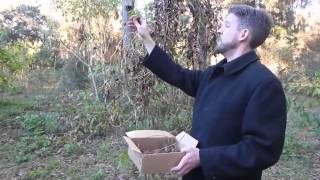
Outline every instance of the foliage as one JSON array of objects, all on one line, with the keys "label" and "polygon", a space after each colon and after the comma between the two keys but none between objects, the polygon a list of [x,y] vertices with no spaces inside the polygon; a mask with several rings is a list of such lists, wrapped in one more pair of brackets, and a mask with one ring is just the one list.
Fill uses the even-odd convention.
[{"label": "foliage", "polygon": [[70,101],[70,104],[59,103],[58,105],[62,105],[67,107],[57,107],[65,117],[71,116],[72,118],[66,122],[64,122],[66,127],[65,128],[69,131],[76,136],[80,133],[86,136],[91,135],[105,135],[109,127],[106,116],[105,110],[102,104],[94,98],[93,94],[89,93],[86,91],[77,91],[73,92],[68,92],[67,96],[63,96],[59,97],[61,101]]},{"label": "foliage", "polygon": [[108,155],[112,152],[110,152],[112,147],[112,141],[113,140],[110,139],[106,140],[107,141],[101,143],[97,152],[97,156],[99,159],[106,160],[108,159]]},{"label": "foliage", "polygon": [[52,114],[48,113],[43,115],[39,114],[35,114],[31,113],[33,114],[27,114],[22,117],[22,125],[25,131],[38,135],[47,134],[49,135],[57,132],[59,124],[58,123],[57,119],[57,115],[53,113]]},{"label": "foliage", "polygon": [[1,12],[0,13],[1,18],[0,23],[1,27],[6,29],[8,36],[7,34],[6,42],[17,42],[21,40],[24,41],[31,41],[33,42],[41,40],[43,41],[44,36],[42,26],[45,25],[46,19],[43,15],[40,14],[40,11],[38,7],[36,7],[25,5],[21,5],[14,9],[10,10],[5,10]]},{"label": "foliage", "polygon": [[320,127],[320,116],[310,110],[307,109],[311,109],[302,104],[296,101],[298,100],[294,99],[292,101],[292,106],[293,110],[296,114],[298,117],[298,118],[295,125],[298,127],[303,128],[307,128],[313,131],[318,130]]},{"label": "foliage", "polygon": [[37,179],[44,180],[48,177],[49,173],[49,171],[47,169],[43,168],[37,168],[39,169],[32,170],[28,172],[26,176],[26,180],[30,180]]},{"label": "foliage", "polygon": [[217,1],[173,1],[161,0],[155,2],[153,6],[154,8],[154,24],[150,24],[156,29],[154,33],[156,42],[162,47],[164,47],[177,62],[187,67],[195,69],[202,69],[209,65],[210,58],[215,55],[213,50],[216,44],[217,30],[219,27],[219,20],[221,19],[222,5]]},{"label": "foliage", "polygon": [[29,58],[26,52],[26,49],[20,44],[18,43],[6,46],[0,46],[0,91],[7,90],[5,89],[10,89],[15,84],[12,84],[13,78],[14,80],[14,75],[18,74],[25,68],[30,64]]},{"label": "foliage", "polygon": [[27,172],[25,179],[28,180],[40,179],[42,180],[47,179],[56,168],[60,167],[60,165],[61,165],[59,160],[51,159],[50,158],[47,162],[47,163],[46,167],[34,167]]},{"label": "foliage", "polygon": [[80,145],[76,143],[69,143],[64,145],[65,150],[68,155],[76,155],[82,153],[83,150],[82,149]]},{"label": "foliage", "polygon": [[18,163],[29,161],[37,156],[46,156],[47,150],[52,144],[51,140],[48,136],[53,134],[57,132],[57,128],[58,124],[55,120],[57,114],[40,114],[32,112],[33,113],[25,113],[25,111],[29,111],[36,110],[39,108],[33,100],[25,98],[19,98],[7,97],[2,99],[0,104],[2,109],[1,114],[1,120],[0,125],[1,127],[18,128],[22,128],[21,134],[17,141],[13,150],[13,159]]},{"label": "foliage", "polygon": [[29,161],[37,156],[45,156],[45,154],[47,150],[51,144],[51,140],[46,136],[45,135],[41,135],[39,136],[35,135],[33,136],[22,136],[17,143],[15,147],[14,154],[14,158],[17,163],[21,163]]},{"label": "foliage", "polygon": [[[5,89],[19,77],[25,77],[30,73],[31,78],[27,79],[30,86],[34,87],[33,93],[42,93],[42,88],[48,88],[48,93],[36,97],[37,102],[21,95],[0,97],[0,129],[19,129],[17,137],[7,140],[8,133],[4,131],[0,152],[9,151],[9,161],[15,161],[18,167],[23,169],[27,165],[21,163],[31,161],[34,165],[24,174],[22,178],[33,179],[55,178],[60,179],[76,178],[96,179],[129,178],[120,176],[124,172],[126,176],[139,179],[143,178],[134,167],[127,154],[126,146],[121,137],[125,131],[137,129],[163,129],[175,134],[183,130],[189,132],[191,125],[193,100],[176,88],[169,85],[158,79],[141,65],[145,52],[141,43],[134,38],[128,54],[122,54],[120,30],[111,26],[120,22],[118,18],[120,1],[108,0],[97,1],[75,0],[54,0],[55,5],[63,12],[65,20],[59,24],[52,23],[50,28],[47,19],[44,27],[49,26],[44,37],[42,33],[29,36],[41,39],[32,43],[32,38],[22,39],[28,35],[23,27],[16,28],[8,15],[8,22],[13,29],[19,29],[20,35],[16,35],[14,41],[10,39],[12,32],[5,28],[1,31],[0,42],[1,75],[7,78],[6,83],[0,82]],[[319,106],[319,73],[316,73],[319,48],[318,26],[308,26],[302,23],[300,29],[297,23],[289,24],[292,3],[273,1],[260,1],[259,7],[264,7],[275,16],[276,25],[270,38],[258,51],[269,67],[273,64],[288,93],[288,125],[283,154],[274,177],[286,177],[286,171],[300,172],[305,176],[311,168],[313,154],[316,150],[317,142],[312,139],[319,134],[320,125],[319,116],[313,108]],[[180,64],[191,69],[205,68],[209,63],[199,65],[200,54],[206,51],[206,62],[214,56],[212,49],[215,43],[216,31],[225,2],[219,4],[215,1],[175,1],[159,0],[146,6],[148,10],[146,17],[153,30],[153,36],[161,46],[168,50],[169,54]],[[45,81],[51,78],[80,85],[69,89],[63,83],[56,87],[54,83],[44,86],[35,86],[39,78]],[[305,95],[316,97],[314,106],[304,105]],[[26,12],[21,20],[31,20],[39,15],[38,11],[30,10],[37,16],[31,16]],[[302,99],[291,98],[293,95],[302,94]],[[303,31],[309,28],[314,29],[310,35]],[[256,5],[257,1],[244,1],[240,1]],[[42,162],[49,156],[54,158],[46,162]],[[152,176],[153,179],[164,179],[164,177]],[[64,67],[61,71],[51,67]],[[98,166],[86,171],[89,166]],[[133,9],[132,14],[140,13]],[[289,179],[296,176],[288,174]],[[37,32],[37,27],[31,31]],[[58,76],[52,77],[52,72]],[[77,76],[80,80],[76,81]]]},{"label": "foliage", "polygon": [[315,73],[315,75],[311,78],[306,77],[308,76],[304,76],[300,78],[288,83],[287,88],[289,92],[295,93],[299,93],[304,94],[309,96],[318,97],[316,98],[320,99],[320,73]]},{"label": "foliage", "polygon": [[303,94],[309,96],[316,97],[318,100],[320,96],[320,85],[319,87],[320,79],[320,74],[318,68],[320,67],[320,63],[318,62],[319,54],[319,49],[315,48],[315,44],[318,44],[320,41],[320,39],[315,37],[320,26],[316,25],[312,31],[308,34],[303,32],[301,32],[295,35],[296,39],[296,46],[292,54],[292,61],[289,63],[291,64],[287,69],[287,71],[283,74],[285,78],[286,82],[286,89],[290,92]]},{"label": "foliage", "polygon": [[300,140],[292,133],[294,132],[288,132],[286,135],[285,143],[284,144],[284,148],[282,156],[283,159],[288,160],[291,158],[293,158],[298,155],[303,153],[303,151],[310,149],[309,144],[298,141]]},{"label": "foliage", "polygon": [[27,110],[35,110],[38,108],[35,101],[32,99],[24,98],[20,97],[18,98],[12,96],[8,96],[0,99],[0,105],[1,109],[0,114],[0,122],[1,126],[14,128],[15,127],[19,127],[20,123],[16,117],[17,116],[23,115]]},{"label": "foliage", "polygon": [[39,51],[38,52],[34,54],[33,59],[33,64],[37,66],[44,67],[54,67],[55,65],[54,57],[54,53],[52,51],[53,48],[51,47],[47,47],[44,45],[42,45],[39,49]]},{"label": "foliage", "polygon": [[64,16],[66,16],[72,20],[70,21],[82,21],[84,17],[89,18],[86,20],[102,15],[102,16],[107,18],[114,13],[116,13],[117,17],[119,2],[120,4],[120,0],[103,0],[99,1],[91,0],[68,0],[64,1],[60,0],[54,0],[54,2],[58,9],[61,9]]},{"label": "foliage", "polygon": [[97,171],[92,175],[91,175],[90,179],[93,180],[103,180],[107,177],[106,176],[105,172],[101,169],[100,169]]},{"label": "foliage", "polygon": [[[52,33],[47,30],[49,27],[49,22],[46,17],[41,14],[39,9],[40,8],[26,5],[22,5],[10,10],[4,10],[0,12],[0,85],[0,91],[9,90],[17,87],[26,85],[24,82],[29,71],[34,68],[37,68],[46,64],[46,67],[55,65],[52,60],[56,57],[54,54],[56,52],[49,50],[46,46],[52,48]],[[51,43],[51,47],[47,45]]]},{"label": "foliage", "polygon": [[129,158],[127,150],[122,150],[119,155],[117,159],[117,168],[121,169],[126,168],[128,167],[130,159],[129,161]]},{"label": "foliage", "polygon": [[300,97],[288,94],[288,114],[287,127],[284,146],[283,152],[277,167],[275,167],[275,173],[273,177],[296,177],[296,172],[299,171],[298,179],[309,177],[312,177],[310,170],[314,162],[313,155],[317,150],[318,144],[314,139],[319,137],[313,134],[319,129],[319,124],[320,117],[309,110],[307,110],[316,105],[312,101],[311,103],[310,99],[306,99],[302,102]]}]

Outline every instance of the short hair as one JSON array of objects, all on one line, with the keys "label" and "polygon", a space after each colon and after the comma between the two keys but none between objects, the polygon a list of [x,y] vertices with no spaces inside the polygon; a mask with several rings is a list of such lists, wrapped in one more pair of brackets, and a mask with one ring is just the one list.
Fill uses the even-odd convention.
[{"label": "short hair", "polygon": [[250,30],[251,34],[251,39],[249,43],[250,47],[254,49],[261,45],[265,41],[269,34],[273,25],[273,23],[272,19],[268,13],[265,10],[254,8],[248,5],[234,5],[232,6],[231,6],[228,12],[229,14],[233,14],[237,16],[239,20],[239,28],[247,28]]}]

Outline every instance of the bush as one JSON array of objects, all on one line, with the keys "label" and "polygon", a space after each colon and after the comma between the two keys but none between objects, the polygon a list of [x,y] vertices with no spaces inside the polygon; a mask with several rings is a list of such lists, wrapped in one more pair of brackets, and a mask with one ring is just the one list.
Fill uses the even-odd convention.
[{"label": "bush", "polygon": [[21,54],[22,53],[22,49],[20,45],[18,44],[7,47],[0,47],[0,91],[6,90],[10,88],[11,84],[11,80],[12,78],[11,76],[19,72],[23,67],[23,61],[22,63],[18,57],[17,59],[17,54]]},{"label": "bush", "polygon": [[289,92],[294,93],[300,93],[309,96],[315,97],[319,99],[320,99],[320,72],[316,72],[310,77],[309,77],[306,75],[302,76],[297,79],[295,79],[288,83],[287,88]]},{"label": "bush", "polygon": [[54,113],[40,114],[29,113],[25,115],[24,115],[22,119],[22,125],[25,131],[32,134],[38,135],[47,134],[49,135],[54,133],[58,131],[59,125],[58,120],[57,122],[58,115]]},{"label": "bush", "polygon": [[43,135],[41,136],[24,136],[20,138],[16,144],[14,154],[14,158],[17,163],[21,163],[26,162],[31,160],[37,155],[41,156],[45,155],[45,153],[47,149],[51,145],[51,141],[47,136]]}]

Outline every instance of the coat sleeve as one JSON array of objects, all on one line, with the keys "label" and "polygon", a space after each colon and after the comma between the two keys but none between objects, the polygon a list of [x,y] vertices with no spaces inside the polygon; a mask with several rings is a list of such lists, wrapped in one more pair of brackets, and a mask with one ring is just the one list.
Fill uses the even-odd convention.
[{"label": "coat sleeve", "polygon": [[264,81],[256,87],[246,107],[241,130],[242,135],[241,140],[237,144],[200,149],[200,160],[203,173],[206,177],[229,178],[237,178],[249,176],[251,174],[260,171],[269,167],[277,162],[281,154],[284,142],[286,124],[287,114],[285,96],[280,82],[274,78],[272,78]]},{"label": "coat sleeve", "polygon": [[173,62],[171,58],[159,47],[155,46],[150,55],[145,58],[142,64],[163,80],[170,84],[175,86],[179,88],[190,96],[195,97],[200,81],[202,71],[195,71],[184,68],[183,68],[179,65]]}]

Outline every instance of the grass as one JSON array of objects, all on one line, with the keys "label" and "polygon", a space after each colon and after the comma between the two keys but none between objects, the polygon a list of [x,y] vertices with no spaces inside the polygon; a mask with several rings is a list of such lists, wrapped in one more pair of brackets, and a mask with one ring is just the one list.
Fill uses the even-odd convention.
[{"label": "grass", "polygon": [[91,175],[90,178],[92,180],[104,180],[106,177],[106,172],[105,174],[104,170],[100,169],[98,170]]},{"label": "grass", "polygon": [[296,97],[291,98],[293,99],[289,99],[289,104],[290,108],[288,114],[288,120],[287,127],[286,136],[283,153],[281,157],[279,162],[273,167],[269,169],[265,173],[265,179],[275,178],[280,179],[313,179],[310,175],[313,163],[320,163],[315,161],[318,160],[313,158],[315,152],[319,150],[320,144],[320,137],[317,133],[319,124],[318,124],[320,116],[318,115],[306,110],[309,108],[317,107],[314,100],[309,101],[300,101],[301,97],[296,98]]},{"label": "grass", "polygon": [[[50,177],[54,177],[58,179],[90,179],[94,180],[120,178],[118,177],[143,179],[145,177],[139,173],[127,155],[127,147],[120,136],[123,134],[113,135],[108,131],[106,115],[102,106],[96,102],[92,100],[91,96],[84,92],[73,91],[61,96],[57,96],[53,98],[39,96],[31,98],[25,97],[18,95],[6,97],[2,97],[0,103],[1,107],[0,116],[0,128],[5,129],[19,129],[17,136],[1,140],[0,155],[6,155],[10,162],[16,164],[16,171],[23,175],[18,178],[27,179],[47,179]],[[312,179],[309,175],[312,169],[315,159],[313,158],[314,152],[318,151],[319,142],[315,141],[320,135],[318,119],[318,115],[309,110],[314,107],[318,107],[318,103],[310,100],[310,103],[305,102],[301,103],[300,98],[290,98],[290,108],[288,116],[288,125],[286,135],[284,150],[280,160],[275,166],[267,170],[264,174],[264,179],[282,179]],[[180,122],[190,118],[188,111],[182,111],[177,115]],[[164,126],[171,129],[176,125],[169,115],[164,122]],[[169,177],[172,179],[177,179],[175,175],[168,175],[164,177],[158,176],[145,176],[149,179],[159,179]],[[6,162],[0,166],[0,167],[6,170]],[[40,105],[49,102],[53,105],[47,106]],[[9,173],[0,169],[0,173]],[[174,110],[169,113],[175,114]],[[160,122],[155,121],[156,124]]]},{"label": "grass", "polygon": [[13,155],[16,162],[19,163],[27,162],[35,158],[35,156],[45,156],[48,154],[48,150],[51,144],[51,141],[47,136],[43,135],[39,136],[35,135],[36,136],[24,136],[22,137],[17,141]]},{"label": "grass", "polygon": [[99,148],[97,152],[97,157],[102,160],[107,160],[109,156],[108,156],[110,153],[110,151],[112,147],[111,142],[112,144],[112,140],[110,139],[105,140],[107,141],[102,142],[99,146]]},{"label": "grass", "polygon": [[69,144],[65,144],[64,147],[65,150],[68,155],[76,155],[81,154],[83,150],[81,146],[79,144],[75,143],[67,143]]},{"label": "grass", "polygon": [[36,168],[38,169],[31,170],[28,172],[25,179],[28,180],[35,180],[33,179],[45,180],[48,176],[51,173],[45,168]]},{"label": "grass", "polygon": [[2,126],[14,128],[17,127],[17,121],[16,121],[19,116],[23,114],[27,111],[35,110],[38,109],[37,102],[33,99],[28,98],[21,96],[8,96],[4,97],[0,97],[0,109],[1,107],[0,116],[0,125]]}]

